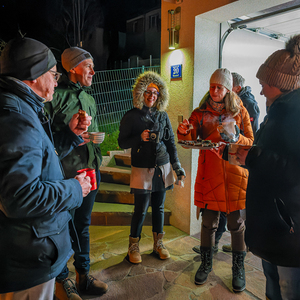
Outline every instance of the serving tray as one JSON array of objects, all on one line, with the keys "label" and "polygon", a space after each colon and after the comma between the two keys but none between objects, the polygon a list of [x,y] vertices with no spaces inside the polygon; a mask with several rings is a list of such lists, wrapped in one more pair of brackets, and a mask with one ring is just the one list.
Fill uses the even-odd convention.
[{"label": "serving tray", "polygon": [[215,143],[210,140],[203,140],[200,139],[196,140],[178,140],[178,144],[185,148],[199,149],[202,150],[208,150],[219,147],[219,143]]}]

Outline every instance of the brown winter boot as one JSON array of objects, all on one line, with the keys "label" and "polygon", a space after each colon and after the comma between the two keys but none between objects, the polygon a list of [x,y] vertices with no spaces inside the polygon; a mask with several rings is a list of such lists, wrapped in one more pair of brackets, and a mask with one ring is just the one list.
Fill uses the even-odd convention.
[{"label": "brown winter boot", "polygon": [[108,286],[107,284],[99,280],[92,276],[87,273],[83,274],[78,273],[77,269],[76,272],[76,285],[78,292],[82,295],[101,295],[107,292]]},{"label": "brown winter boot", "polygon": [[139,237],[135,238],[129,236],[129,240],[128,257],[130,262],[136,264],[141,263],[142,261],[141,256],[139,250]]},{"label": "brown winter boot", "polygon": [[170,255],[168,251],[164,245],[162,240],[165,233],[159,233],[153,232],[154,244],[153,248],[153,252],[159,256],[159,258],[163,260],[164,259],[170,258]]},{"label": "brown winter boot", "polygon": [[55,299],[58,300],[82,300],[82,299],[79,295],[75,286],[75,284],[72,279],[67,278],[63,280],[57,280],[55,283]]}]

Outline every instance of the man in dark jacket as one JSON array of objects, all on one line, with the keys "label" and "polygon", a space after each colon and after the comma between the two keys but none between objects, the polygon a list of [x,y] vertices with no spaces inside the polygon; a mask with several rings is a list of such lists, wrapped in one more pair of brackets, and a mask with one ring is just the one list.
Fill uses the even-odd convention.
[{"label": "man in dark jacket", "polygon": [[53,139],[48,120],[43,113],[44,102],[51,101],[60,74],[56,70],[56,61],[54,55],[44,44],[32,39],[20,37],[10,41],[4,49],[0,58],[0,212],[0,292],[3,299],[39,299],[48,300],[53,299],[54,281],[72,254],[71,241],[69,233],[70,210],[81,205],[83,195],[87,195],[91,188],[90,179],[83,174],[65,181],[59,157],[84,141],[79,135],[86,131],[90,122],[90,118],[79,121],[78,114],[72,117],[70,123],[63,128],[60,134],[55,137],[56,149],[53,144]]},{"label": "man in dark jacket", "polygon": [[249,114],[253,132],[255,138],[256,131],[258,130],[260,110],[254,96],[251,92],[251,87],[247,86],[244,86],[245,82],[245,79],[239,74],[234,72],[232,73],[233,81],[233,87],[232,91],[234,91],[239,96],[243,103]]},{"label": "man in dark jacket", "polygon": [[[95,73],[94,68],[93,58],[90,53],[83,49],[76,47],[72,47],[65,50],[62,54],[61,59],[63,68],[67,71],[68,76],[55,91],[52,101],[45,106],[51,117],[51,127],[55,135],[59,133],[64,126],[68,124],[73,114],[77,113],[79,109],[84,110],[92,119],[89,131],[94,132],[98,132],[99,128],[96,117],[96,106],[94,98],[87,93],[87,89],[91,86],[93,77]],[[82,205],[73,212],[74,223],[78,236],[80,247],[74,245],[73,250],[75,251],[74,260],[74,264],[76,271],[76,284],[77,290],[69,293],[67,284],[69,271],[67,265],[59,275],[56,280],[56,290],[55,294],[57,298],[81,299],[78,294],[93,295],[100,295],[106,292],[108,287],[107,284],[89,275],[90,263],[89,250],[90,252],[89,229],[92,209],[98,189],[94,189],[88,196],[84,198]],[[86,131],[82,136],[85,142],[67,155],[62,161],[63,168],[67,178],[71,178],[75,176],[78,170],[88,168],[95,169],[98,188],[100,181],[100,173],[99,169],[102,159],[100,147],[89,139],[89,135]]]}]

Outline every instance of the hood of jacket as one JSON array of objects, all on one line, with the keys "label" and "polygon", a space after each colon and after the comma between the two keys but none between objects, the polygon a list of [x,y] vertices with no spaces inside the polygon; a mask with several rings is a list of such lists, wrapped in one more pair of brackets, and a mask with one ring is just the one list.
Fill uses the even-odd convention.
[{"label": "hood of jacket", "polygon": [[254,101],[256,104],[256,101],[254,95],[250,92],[252,91],[251,87],[247,86],[246,86],[244,87],[243,87],[238,95],[242,100],[243,97],[247,97],[250,100]]},{"label": "hood of jacket", "polygon": [[[2,93],[9,93],[17,95],[20,98],[32,107],[36,113],[40,112],[44,106],[44,99],[35,93],[31,88],[21,81],[15,78],[7,76],[0,76],[0,89],[2,89]],[[11,102],[11,98],[2,97],[1,103],[1,107],[11,107],[15,105],[15,110],[19,110],[19,106],[16,100]]]},{"label": "hood of jacket", "polygon": [[157,110],[160,111],[165,111],[168,105],[169,97],[168,91],[165,83],[159,74],[155,72],[151,71],[147,71],[147,72],[142,73],[136,80],[133,86],[132,92],[133,94],[133,106],[137,108],[142,109],[144,104],[144,93],[147,89],[148,85],[151,83],[153,83],[157,85],[159,89],[159,94],[155,104]]}]

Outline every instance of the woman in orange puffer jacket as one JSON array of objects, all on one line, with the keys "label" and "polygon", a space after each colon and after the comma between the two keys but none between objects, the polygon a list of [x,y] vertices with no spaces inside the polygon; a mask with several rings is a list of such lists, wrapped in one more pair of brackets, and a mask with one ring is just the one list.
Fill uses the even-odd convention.
[{"label": "woman in orange puffer jacket", "polygon": [[[195,204],[202,213],[201,244],[201,264],[195,276],[195,284],[202,284],[206,282],[209,273],[212,269],[212,257],[216,231],[218,227],[220,212],[225,212],[227,216],[227,226],[231,233],[233,258],[233,278],[232,283],[234,291],[241,291],[245,289],[244,257],[246,248],[244,239],[245,224],[240,212],[245,208],[247,181],[248,177],[248,171],[240,166],[230,164],[218,155],[218,151],[200,150],[199,156],[194,198]],[[181,123],[178,128],[178,140],[195,140],[199,138],[206,140],[210,140],[215,143],[219,142],[236,143],[251,146],[254,139],[248,112],[237,95],[232,90],[232,75],[228,69],[217,69],[210,78],[210,90],[201,101],[199,107],[193,111],[189,119]],[[222,134],[219,126],[229,121],[232,130],[227,130],[230,135]]]}]

